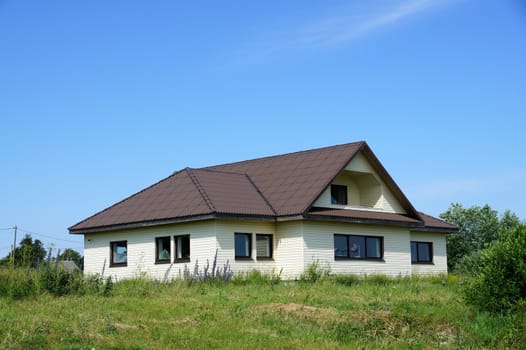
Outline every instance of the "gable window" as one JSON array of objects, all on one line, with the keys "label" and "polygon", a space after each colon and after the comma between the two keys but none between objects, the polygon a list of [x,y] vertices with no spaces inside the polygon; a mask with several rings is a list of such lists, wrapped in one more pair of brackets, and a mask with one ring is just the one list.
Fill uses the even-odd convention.
[{"label": "gable window", "polygon": [[347,186],[341,185],[331,185],[331,204],[346,205],[348,204],[347,191]]},{"label": "gable window", "polygon": [[419,242],[411,241],[411,263],[432,263],[433,259],[433,251],[431,242]]},{"label": "gable window", "polygon": [[190,235],[182,235],[180,236],[174,236],[175,248],[175,256],[174,261],[177,262],[185,262],[190,261]]},{"label": "gable window", "polygon": [[171,257],[170,237],[158,237],[155,239],[156,251],[156,258],[155,262],[158,263],[170,263]]},{"label": "gable window", "polygon": [[335,258],[365,259],[380,260],[383,258],[383,237],[369,236],[334,234],[334,246]]},{"label": "gable window", "polygon": [[238,259],[250,259],[251,257],[252,243],[252,235],[249,233],[235,233],[235,258]]},{"label": "gable window", "polygon": [[127,241],[118,241],[114,242],[110,242],[110,267],[120,267],[127,266]]},{"label": "gable window", "polygon": [[256,237],[256,247],[257,259],[271,259],[272,257],[272,235],[268,234],[257,234]]}]

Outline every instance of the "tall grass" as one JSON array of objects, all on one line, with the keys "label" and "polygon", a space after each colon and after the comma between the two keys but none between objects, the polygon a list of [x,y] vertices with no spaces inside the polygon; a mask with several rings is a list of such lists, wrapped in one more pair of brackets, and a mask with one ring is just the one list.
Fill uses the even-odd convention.
[{"label": "tall grass", "polygon": [[276,349],[296,348],[315,349],[357,348],[366,349],[423,349],[448,348],[487,349],[500,348],[521,349],[525,346],[524,312],[507,315],[494,315],[478,311],[465,303],[459,291],[460,282],[447,276],[412,278],[390,278],[383,276],[326,276],[314,283],[297,282],[275,283],[271,274],[249,273],[233,275],[231,283],[187,282],[180,280],[164,282],[141,278],[114,283],[110,294],[105,298],[101,290],[80,295],[73,293],[58,297],[48,292],[17,300],[0,296],[0,349],[168,349],[222,348],[251,349],[255,348]]}]

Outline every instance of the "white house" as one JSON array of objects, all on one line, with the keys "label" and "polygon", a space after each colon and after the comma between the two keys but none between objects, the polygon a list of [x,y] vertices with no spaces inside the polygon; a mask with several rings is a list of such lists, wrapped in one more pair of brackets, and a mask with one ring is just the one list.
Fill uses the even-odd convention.
[{"label": "white house", "polygon": [[119,278],[129,278],[143,274],[155,278],[177,278],[186,265],[192,271],[196,260],[201,265],[217,253],[218,264],[229,262],[234,272],[256,269],[263,271],[281,271],[284,278],[297,278],[309,264],[318,261],[335,273],[403,275],[441,273],[447,273],[446,234],[457,230],[456,226],[416,211],[364,141],[197,169],[186,168],[86,219],[69,228],[70,234],[84,234],[84,271],[88,274],[104,273]]}]

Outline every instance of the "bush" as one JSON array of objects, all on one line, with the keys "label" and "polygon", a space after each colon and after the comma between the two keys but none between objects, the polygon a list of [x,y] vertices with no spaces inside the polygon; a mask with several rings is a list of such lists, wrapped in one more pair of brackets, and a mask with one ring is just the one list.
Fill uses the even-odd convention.
[{"label": "bush", "polygon": [[482,269],[482,251],[475,251],[470,254],[463,257],[459,259],[458,263],[454,266],[454,271],[459,274],[469,276],[475,276],[479,275]]},{"label": "bush", "polygon": [[482,252],[480,258],[481,265],[479,274],[468,283],[464,289],[464,294],[467,301],[483,310],[494,312],[503,312],[511,310],[520,302],[526,300],[526,226],[522,225],[510,230],[501,232],[496,242]]},{"label": "bush", "polygon": [[324,277],[328,276],[330,273],[330,268],[327,266],[321,266],[320,260],[316,260],[309,264],[300,277],[300,281],[310,283],[315,283]]}]

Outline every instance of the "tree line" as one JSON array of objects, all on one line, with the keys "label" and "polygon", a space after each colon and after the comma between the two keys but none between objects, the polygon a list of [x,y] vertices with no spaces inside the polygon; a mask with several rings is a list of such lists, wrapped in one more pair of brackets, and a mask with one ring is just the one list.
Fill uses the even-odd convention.
[{"label": "tree line", "polygon": [[[48,252],[44,247],[43,243],[38,239],[33,240],[32,236],[30,234],[26,234],[15,249],[14,254],[15,267],[29,268],[27,267],[36,268],[45,259]],[[80,253],[71,248],[67,248],[57,257],[61,260],[72,260],[78,267],[82,267],[83,263],[83,258]],[[12,252],[0,260],[0,266],[11,266],[12,262]]]}]

